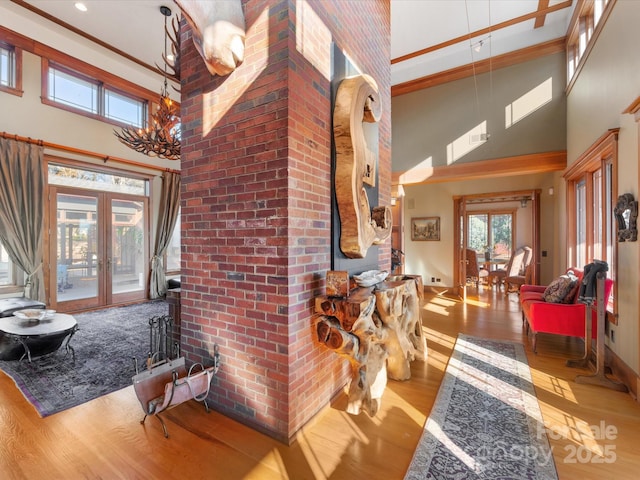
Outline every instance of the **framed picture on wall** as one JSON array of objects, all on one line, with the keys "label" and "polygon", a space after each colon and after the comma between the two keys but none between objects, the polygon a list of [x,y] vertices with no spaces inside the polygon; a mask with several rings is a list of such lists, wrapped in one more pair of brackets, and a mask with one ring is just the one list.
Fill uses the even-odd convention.
[{"label": "framed picture on wall", "polygon": [[423,217],[419,218],[411,218],[411,241],[440,241],[440,217]]}]

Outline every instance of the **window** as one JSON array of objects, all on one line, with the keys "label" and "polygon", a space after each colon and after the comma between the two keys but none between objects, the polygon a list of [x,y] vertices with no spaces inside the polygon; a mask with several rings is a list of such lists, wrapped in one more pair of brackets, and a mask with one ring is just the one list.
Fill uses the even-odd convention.
[{"label": "window", "polygon": [[181,265],[181,212],[179,211],[175,227],[168,247],[166,251],[165,266],[165,271],[168,273],[180,273]]},{"label": "window", "polygon": [[4,91],[10,93],[21,96],[22,95],[21,86],[21,61],[22,57],[20,49],[6,43],[0,41],[0,91]]},{"label": "window", "polygon": [[48,79],[48,98],[53,101],[65,105],[80,109],[95,114],[99,114],[98,103],[98,83],[89,81],[55,68],[49,68]]},{"label": "window", "polygon": [[66,107],[88,113],[99,118],[105,118],[121,124],[131,125],[135,127],[142,128],[146,123],[146,118],[148,107],[147,101],[135,98],[119,92],[100,81],[69,69],[49,62],[45,62],[47,71],[46,98],[53,104]]},{"label": "window", "polygon": [[[617,266],[616,247],[616,225],[613,213],[616,198],[617,144],[618,129],[612,129],[587,150],[587,154],[575,161],[565,174],[568,196],[568,245],[567,258],[570,266],[583,267],[595,259],[607,261],[609,268],[608,277],[614,280],[614,292],[608,303],[608,312],[617,313],[616,294],[616,270]],[[610,317],[611,321],[615,321],[615,317]]]},{"label": "window", "polygon": [[467,214],[468,222],[468,247],[479,253],[486,252],[490,254],[492,260],[503,260],[508,261],[513,250],[514,224],[514,216],[513,212],[495,211],[487,212],[470,212]]},{"label": "window", "polygon": [[586,0],[577,6],[575,12],[568,30],[567,43],[567,82],[571,85],[573,79],[581,67],[593,44],[612,8],[614,3],[609,0]]},{"label": "window", "polygon": [[114,174],[100,171],[86,170],[70,166],[61,165],[50,163],[48,166],[48,184],[67,186],[134,195],[149,196],[149,184],[148,180]]},{"label": "window", "polygon": [[145,123],[145,115],[146,107],[145,102],[131,98],[113,91],[105,90],[105,100],[104,115],[108,118],[141,128]]},{"label": "window", "polygon": [[0,242],[0,286],[14,285],[14,268],[12,263],[4,246]]},{"label": "window", "polygon": [[15,87],[15,59],[14,52],[13,48],[9,48],[0,46],[0,85],[7,87]]}]

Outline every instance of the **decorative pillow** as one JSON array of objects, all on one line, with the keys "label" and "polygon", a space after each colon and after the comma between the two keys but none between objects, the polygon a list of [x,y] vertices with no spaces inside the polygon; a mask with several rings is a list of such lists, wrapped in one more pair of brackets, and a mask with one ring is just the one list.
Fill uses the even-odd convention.
[{"label": "decorative pillow", "polygon": [[572,283],[573,286],[566,295],[563,300],[562,303],[568,304],[575,303],[576,296],[577,296],[580,285],[581,282],[579,281],[578,277],[572,277],[576,280]]},{"label": "decorative pillow", "polygon": [[570,303],[572,298],[571,293],[576,294],[574,289],[578,284],[578,278],[569,273],[555,279],[548,285],[543,294],[543,297],[546,302],[553,303]]}]

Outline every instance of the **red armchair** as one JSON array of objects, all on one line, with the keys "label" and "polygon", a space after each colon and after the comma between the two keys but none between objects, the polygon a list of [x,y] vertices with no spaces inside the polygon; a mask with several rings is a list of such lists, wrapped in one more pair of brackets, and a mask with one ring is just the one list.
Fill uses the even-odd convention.
[{"label": "red armchair", "polygon": [[[532,345],[533,351],[536,352],[536,335],[540,332],[581,338],[585,338],[585,304],[578,302],[579,288],[572,292],[572,297],[564,300],[568,303],[554,303],[545,301],[543,294],[548,286],[523,285],[520,290],[520,297],[523,319],[528,331],[533,333]],[[592,308],[592,339],[597,337],[596,323],[597,319],[596,309]],[[612,280],[607,278],[605,282],[605,299],[609,298],[613,284]],[[572,271],[579,279],[578,286],[582,280],[583,271],[572,268],[566,272]]]}]

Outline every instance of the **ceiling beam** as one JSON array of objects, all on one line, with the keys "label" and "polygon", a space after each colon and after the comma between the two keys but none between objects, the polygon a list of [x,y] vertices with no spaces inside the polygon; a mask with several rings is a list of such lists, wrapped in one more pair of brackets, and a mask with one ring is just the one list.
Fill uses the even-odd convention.
[{"label": "ceiling beam", "polygon": [[461,42],[470,40],[475,37],[490,34],[495,31],[500,29],[509,27],[516,24],[546,15],[550,13],[572,6],[572,0],[568,0],[548,8],[540,10],[493,25],[449,40],[408,54],[391,59],[391,64],[399,63],[411,59]]},{"label": "ceiling beam", "polygon": [[564,52],[566,48],[566,38],[562,37],[551,41],[528,47],[515,51],[473,63],[457,67],[395,85],[391,87],[391,97],[405,94],[479,74],[486,73],[490,71],[525,62],[548,55],[557,53]]},{"label": "ceiling beam", "polygon": [[[546,17],[546,14],[543,15],[538,17],[537,16],[534,25],[534,29],[540,28],[544,26],[545,21]],[[542,11],[548,8],[549,2],[549,0],[539,0],[538,5],[538,11]]]},{"label": "ceiling beam", "polygon": [[392,173],[392,184],[412,185],[474,180],[477,179],[536,174],[564,170],[566,166],[566,150],[522,155],[488,160],[483,160],[444,166],[436,166],[419,168]]}]

